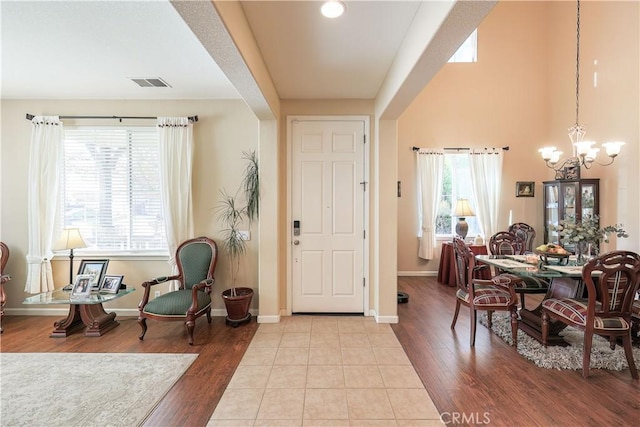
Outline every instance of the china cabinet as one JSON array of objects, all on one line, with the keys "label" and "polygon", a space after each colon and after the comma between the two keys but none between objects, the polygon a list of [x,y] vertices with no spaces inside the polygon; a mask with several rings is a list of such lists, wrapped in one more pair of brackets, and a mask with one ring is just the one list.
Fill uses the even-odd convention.
[{"label": "china cabinet", "polygon": [[558,222],[570,216],[574,216],[576,221],[580,221],[584,218],[595,215],[599,215],[599,179],[580,179],[576,180],[560,180],[543,182],[544,193],[544,243],[559,243],[559,237],[557,231],[551,230],[551,225],[558,225]]}]

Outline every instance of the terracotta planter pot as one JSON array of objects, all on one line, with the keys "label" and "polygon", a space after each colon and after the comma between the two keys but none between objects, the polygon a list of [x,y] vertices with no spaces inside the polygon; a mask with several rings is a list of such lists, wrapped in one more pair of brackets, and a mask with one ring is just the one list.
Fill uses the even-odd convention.
[{"label": "terracotta planter pot", "polygon": [[249,311],[250,304],[254,293],[251,288],[241,287],[237,287],[235,290],[235,295],[232,295],[232,289],[228,289],[222,292],[222,297],[226,307],[227,313],[226,322],[236,327],[241,323],[250,321],[251,315]]}]

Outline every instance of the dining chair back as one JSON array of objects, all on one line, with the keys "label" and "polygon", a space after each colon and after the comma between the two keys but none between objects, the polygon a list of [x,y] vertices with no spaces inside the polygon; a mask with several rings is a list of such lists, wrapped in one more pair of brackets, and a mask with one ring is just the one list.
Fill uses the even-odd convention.
[{"label": "dining chair back", "polygon": [[525,223],[519,222],[510,225],[507,231],[513,233],[521,239],[524,243],[524,250],[529,252],[533,252],[534,242],[536,235],[535,229],[531,226]]},{"label": "dining chair back", "polygon": [[[508,231],[500,231],[493,235],[489,241],[489,249],[492,255],[522,255],[526,253],[526,246],[525,242],[518,234]],[[515,282],[515,291],[519,294],[521,307],[525,308],[525,294],[542,294],[547,292],[549,287],[549,281],[543,278],[525,275],[523,276],[518,276],[518,279],[513,279]],[[496,273],[507,274],[499,271]]]},{"label": "dining chair back", "polygon": [[549,298],[542,302],[542,342],[546,346],[550,319],[554,319],[573,327],[584,331],[583,369],[582,376],[588,378],[593,335],[610,337],[611,349],[615,348],[617,338],[621,338],[632,378],[638,379],[638,374],[633,358],[631,342],[631,324],[632,308],[640,283],[640,254],[628,251],[611,251],[591,260],[583,267],[582,277],[587,293],[587,299],[577,298]]},{"label": "dining chair back", "polygon": [[517,234],[507,231],[499,231],[490,237],[489,244],[489,249],[492,255],[521,255],[525,253],[525,242]]}]

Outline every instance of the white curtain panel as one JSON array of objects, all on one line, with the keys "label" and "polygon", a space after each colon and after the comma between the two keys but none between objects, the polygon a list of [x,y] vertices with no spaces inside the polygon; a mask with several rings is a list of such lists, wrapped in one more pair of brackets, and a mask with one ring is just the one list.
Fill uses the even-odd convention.
[{"label": "white curtain panel", "polygon": [[472,150],[469,154],[470,167],[473,187],[476,203],[476,213],[486,240],[498,231],[498,212],[500,204],[503,155],[502,149],[495,149],[476,150]]},{"label": "white curtain panel", "polygon": [[52,247],[56,214],[58,205],[60,164],[63,155],[64,133],[63,125],[58,116],[35,116],[32,120],[32,132],[30,146],[28,193],[28,229],[27,278],[25,286],[25,293],[39,293],[55,290],[50,260],[53,256]]},{"label": "white curtain panel", "polygon": [[[187,117],[158,117],[157,123],[160,147],[160,164],[161,188],[163,211],[167,239],[170,256],[169,262],[173,270],[173,274],[177,273],[175,255],[177,247],[184,241],[193,237],[192,180],[193,138],[192,124]],[[171,290],[175,290],[178,286],[174,280],[171,284]]]},{"label": "white curtain panel", "polygon": [[441,193],[444,158],[443,152],[421,150],[416,152],[417,172],[418,227],[417,235],[419,239],[419,244],[418,257],[429,260],[433,259],[436,245],[436,234],[435,225]]}]

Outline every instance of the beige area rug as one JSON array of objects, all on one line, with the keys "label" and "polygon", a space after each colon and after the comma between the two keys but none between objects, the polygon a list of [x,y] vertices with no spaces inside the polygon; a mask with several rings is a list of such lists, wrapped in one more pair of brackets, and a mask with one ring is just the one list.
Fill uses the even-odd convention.
[{"label": "beige area rug", "polygon": [[0,426],[135,426],[142,423],[162,398],[193,362],[197,358],[197,354],[61,353],[0,353]]},{"label": "beige area rug", "polygon": [[[518,351],[521,355],[530,360],[540,367],[550,369],[582,370],[583,350],[583,332],[574,328],[568,327],[559,334],[571,345],[566,347],[556,346],[545,347],[539,342],[522,331],[518,329]],[[594,336],[591,353],[590,364],[590,369],[603,369],[620,371],[628,368],[624,350],[621,346],[616,346],[614,350],[610,349],[608,340],[598,336]],[[512,344],[509,317],[494,313],[492,325],[492,330],[506,342]],[[640,349],[634,346],[633,353],[636,367],[640,369]],[[487,325],[486,314],[483,313],[479,318],[479,323],[485,326]]]}]

